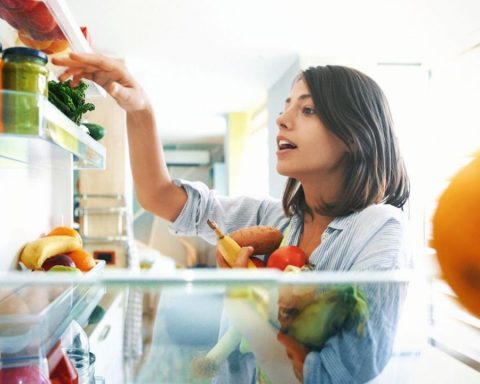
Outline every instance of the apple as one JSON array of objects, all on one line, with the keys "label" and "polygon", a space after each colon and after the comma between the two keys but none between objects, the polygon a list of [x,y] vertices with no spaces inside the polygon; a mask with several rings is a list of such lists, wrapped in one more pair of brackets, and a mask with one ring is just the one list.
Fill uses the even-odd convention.
[{"label": "apple", "polygon": [[76,266],[73,260],[67,255],[60,254],[46,259],[44,263],[42,265],[42,269],[46,271],[50,270],[52,267],[57,266],[76,267]]},{"label": "apple", "polygon": [[78,268],[69,266],[57,265],[53,265],[49,270],[49,272],[64,272],[80,274],[81,275],[82,273]]}]

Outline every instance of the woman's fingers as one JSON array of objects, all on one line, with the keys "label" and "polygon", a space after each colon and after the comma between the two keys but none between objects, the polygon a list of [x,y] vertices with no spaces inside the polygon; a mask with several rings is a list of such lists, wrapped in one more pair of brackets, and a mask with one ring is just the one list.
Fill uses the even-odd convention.
[{"label": "woman's fingers", "polygon": [[53,58],[52,62],[57,65],[66,67],[65,71],[59,76],[59,80],[64,81],[71,77],[76,79],[81,78],[93,79],[97,84],[102,85],[115,81],[125,86],[134,86],[134,81],[122,63],[110,58],[98,54],[74,53],[70,53],[69,56]]},{"label": "woman's fingers", "polygon": [[109,71],[113,71],[117,70],[122,67],[121,63],[113,59],[99,54],[83,53],[79,53],[71,52],[68,56],[58,57],[52,58],[52,63],[58,66],[70,67],[77,68],[83,68],[90,72],[98,70]]},{"label": "woman's fingers", "polygon": [[222,255],[221,256],[220,252],[217,252],[216,255],[217,265],[221,268],[230,268],[230,267],[226,262]]},{"label": "woman's fingers", "polygon": [[242,247],[239,253],[235,262],[235,268],[247,268],[248,262],[254,251],[254,248],[250,246],[246,247]]},{"label": "woman's fingers", "polygon": [[[237,256],[236,262],[235,263],[234,268],[247,268],[248,262],[251,256],[253,255],[254,249],[254,248],[250,246],[248,247],[242,247]],[[217,248],[216,255],[217,263],[219,267],[224,268],[232,268],[227,263]]]},{"label": "woman's fingers", "polygon": [[65,71],[58,77],[61,82],[71,78],[71,86],[77,86],[82,79],[87,79],[96,83],[105,89],[118,103],[121,107],[127,111],[133,111],[147,108],[149,104],[148,99],[146,95],[141,87],[130,74],[124,65],[120,62],[114,59],[99,54],[91,53],[76,53],[72,52],[68,56],[53,58],[52,60],[53,64],[66,67]]}]

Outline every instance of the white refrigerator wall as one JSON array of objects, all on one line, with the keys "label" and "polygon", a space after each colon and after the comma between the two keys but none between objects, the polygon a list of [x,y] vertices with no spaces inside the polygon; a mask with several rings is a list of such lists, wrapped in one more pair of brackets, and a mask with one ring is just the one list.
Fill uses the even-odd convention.
[{"label": "white refrigerator wall", "polygon": [[72,155],[39,139],[29,141],[27,146],[23,147],[25,161],[18,161],[0,157],[0,270],[15,269],[17,265],[18,255],[25,243],[47,233],[53,228],[60,225],[72,226],[73,222],[73,183],[72,174],[73,166]]}]

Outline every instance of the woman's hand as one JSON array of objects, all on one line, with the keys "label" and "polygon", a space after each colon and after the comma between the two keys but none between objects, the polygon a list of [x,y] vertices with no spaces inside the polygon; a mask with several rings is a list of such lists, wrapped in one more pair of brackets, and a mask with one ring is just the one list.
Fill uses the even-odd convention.
[{"label": "woman's hand", "polygon": [[[248,261],[253,254],[254,250],[254,248],[250,246],[246,247],[242,247],[237,257],[235,264],[233,268],[247,268]],[[231,268],[226,262],[224,258],[223,258],[218,250],[217,250],[216,254],[216,258],[218,266],[221,268]]]},{"label": "woman's hand", "polygon": [[303,384],[303,374],[304,362],[307,355],[310,351],[305,347],[301,344],[297,342],[286,334],[280,331],[277,335],[277,340],[285,346],[286,351],[287,355],[292,362],[293,369],[296,376]]},{"label": "woman's hand", "polygon": [[57,57],[52,59],[53,64],[66,67],[66,70],[59,76],[59,80],[64,81],[72,77],[72,86],[78,85],[82,78],[91,80],[103,87],[117,102],[121,107],[127,111],[135,111],[149,108],[149,101],[144,91],[122,63],[114,59],[99,54],[89,53],[72,53],[65,57]]}]

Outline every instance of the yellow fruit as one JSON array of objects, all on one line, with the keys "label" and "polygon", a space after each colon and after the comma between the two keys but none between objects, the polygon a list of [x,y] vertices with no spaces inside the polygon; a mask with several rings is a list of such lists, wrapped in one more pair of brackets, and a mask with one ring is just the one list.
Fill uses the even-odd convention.
[{"label": "yellow fruit", "polygon": [[64,226],[60,226],[55,228],[46,235],[49,236],[69,236],[77,238],[82,244],[82,239],[80,234],[75,229],[68,227]]},{"label": "yellow fruit", "polygon": [[22,251],[20,255],[20,261],[29,269],[41,269],[41,267],[47,258],[57,255],[71,252],[78,249],[82,246],[81,242],[78,238],[69,236],[47,236],[28,243],[27,244]]},{"label": "yellow fruit", "polygon": [[448,283],[457,295],[460,302],[475,315],[480,317],[480,154],[475,159],[462,169],[454,176],[449,185],[440,198],[433,219],[433,236],[432,245],[436,250],[437,256],[443,277]]},{"label": "yellow fruit", "polygon": [[[217,248],[220,253],[226,262],[230,267],[234,267],[239,253],[241,249],[240,245],[231,237],[223,233],[218,227],[214,221],[207,220],[208,224],[214,231],[217,238]],[[249,259],[247,267],[249,268],[256,269],[256,266],[251,259],[250,261]]]}]

